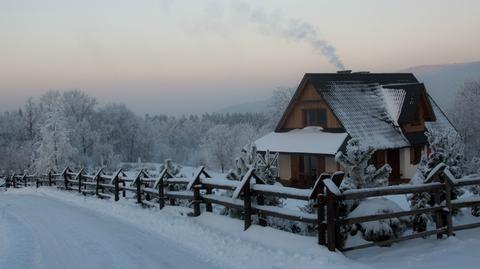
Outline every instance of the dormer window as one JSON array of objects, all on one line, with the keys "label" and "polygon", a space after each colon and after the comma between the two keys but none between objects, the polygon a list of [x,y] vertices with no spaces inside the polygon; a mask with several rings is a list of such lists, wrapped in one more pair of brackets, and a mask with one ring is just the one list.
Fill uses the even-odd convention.
[{"label": "dormer window", "polygon": [[303,110],[304,122],[304,126],[320,126],[326,128],[327,126],[327,116],[326,109],[305,109],[307,110]]}]

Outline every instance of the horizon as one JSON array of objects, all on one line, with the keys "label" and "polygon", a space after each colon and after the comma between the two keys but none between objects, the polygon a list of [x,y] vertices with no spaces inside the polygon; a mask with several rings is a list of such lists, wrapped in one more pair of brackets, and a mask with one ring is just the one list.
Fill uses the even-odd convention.
[{"label": "horizon", "polygon": [[[477,1],[434,1],[386,3],[380,1],[331,3],[326,1],[311,1],[295,2],[270,0],[259,3],[252,1],[149,1],[133,4],[128,1],[80,2],[51,0],[40,3],[30,0],[18,1],[0,1],[0,6],[4,13],[0,23],[0,32],[4,38],[0,48],[3,60],[0,66],[0,91],[3,97],[0,102],[1,111],[14,109],[24,104],[28,97],[37,97],[50,90],[80,90],[96,98],[101,103],[124,103],[137,114],[199,114],[217,111],[232,105],[267,99],[276,87],[296,87],[304,73],[336,72],[342,65],[354,71],[393,72],[414,67],[479,61],[480,55],[473,49],[480,46],[480,38],[476,32],[480,25],[475,12],[480,6]],[[428,11],[429,20],[424,19]],[[414,2],[416,9],[410,9]]]}]

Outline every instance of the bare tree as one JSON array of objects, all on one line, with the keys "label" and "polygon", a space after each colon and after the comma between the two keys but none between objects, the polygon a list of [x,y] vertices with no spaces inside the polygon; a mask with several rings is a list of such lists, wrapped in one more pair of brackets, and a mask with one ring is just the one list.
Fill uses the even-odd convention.
[{"label": "bare tree", "polygon": [[267,118],[267,126],[269,132],[273,130],[283,114],[293,96],[295,92],[295,88],[284,87],[280,87],[272,92],[272,95],[269,101],[268,107]]}]

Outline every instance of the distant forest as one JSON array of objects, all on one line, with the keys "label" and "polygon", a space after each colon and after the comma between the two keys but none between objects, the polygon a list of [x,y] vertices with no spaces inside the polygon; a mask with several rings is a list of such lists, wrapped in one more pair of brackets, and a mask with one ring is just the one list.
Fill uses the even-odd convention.
[{"label": "distant forest", "polygon": [[224,169],[231,166],[234,158],[239,155],[243,147],[271,130],[281,114],[290,97],[291,89],[279,89],[272,94],[271,106],[267,109],[268,113],[209,113],[201,115],[186,115],[178,117],[163,115],[151,115],[139,116],[122,104],[99,105],[95,98],[77,90],[61,92],[51,91],[36,99],[31,98],[20,109],[0,114],[0,173],[21,172],[26,168],[30,172],[43,172],[51,168],[58,170],[67,165],[94,169],[101,167],[116,168],[120,162],[163,162],[166,158],[185,165],[207,165],[214,169]]}]

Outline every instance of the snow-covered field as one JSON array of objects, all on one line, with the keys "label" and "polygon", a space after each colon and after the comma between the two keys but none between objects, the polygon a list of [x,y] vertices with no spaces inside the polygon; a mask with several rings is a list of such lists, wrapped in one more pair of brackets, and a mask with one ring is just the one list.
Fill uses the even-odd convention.
[{"label": "snow-covered field", "polygon": [[39,189],[27,188],[0,192],[0,268],[206,268],[449,268],[453,267],[468,268],[478,268],[480,256],[475,253],[480,246],[480,229],[458,232],[456,237],[438,241],[433,237],[400,243],[388,248],[371,248],[345,253],[333,253],[316,244],[316,238],[297,235],[254,225],[244,232],[242,221],[207,213],[195,218],[186,216],[190,210],[177,207],[167,207],[163,210],[155,209],[143,209],[129,201],[123,200],[116,202],[88,197],[44,187]]}]

